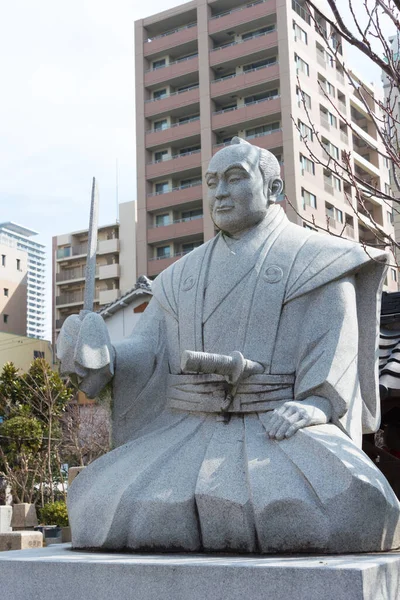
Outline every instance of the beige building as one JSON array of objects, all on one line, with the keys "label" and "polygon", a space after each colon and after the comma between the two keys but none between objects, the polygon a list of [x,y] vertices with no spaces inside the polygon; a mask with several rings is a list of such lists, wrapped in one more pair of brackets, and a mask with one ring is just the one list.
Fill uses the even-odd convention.
[{"label": "beige building", "polygon": [[27,278],[28,260],[27,253],[7,243],[3,243],[0,238],[0,332],[24,336],[27,330]]},{"label": "beige building", "polygon": [[[282,198],[284,207],[291,220],[305,226],[314,224],[326,228],[327,222],[332,233],[368,243],[374,243],[374,228],[392,231],[391,215],[380,199],[370,194],[363,207],[357,204],[354,192],[326,164],[330,157],[340,162],[343,150],[351,152],[351,160],[358,177],[382,190],[389,184],[389,170],[380,153],[383,149],[371,119],[363,104],[346,79],[341,67],[325,48],[324,40],[301,3],[287,0],[259,0],[249,3],[238,0],[194,0],[135,23],[138,221],[137,244],[137,271],[153,277],[177,259],[215,234],[204,199],[208,196],[202,174],[212,155],[237,135],[273,152],[281,163],[288,203]],[[311,159],[303,139],[307,139],[312,151],[325,165]],[[389,272],[388,289],[395,289],[396,270]],[[316,15],[322,29],[331,37],[328,24],[320,16]],[[311,128],[307,113],[320,137],[322,148]],[[342,47],[340,39],[333,37],[333,43]],[[339,108],[346,120],[341,118],[335,107]]]},{"label": "beige building", "polygon": [[23,371],[28,371],[31,363],[35,358],[44,358],[52,367],[53,363],[52,348],[49,341],[36,339],[23,336],[0,332],[0,371],[6,362],[12,362],[15,366]]},{"label": "beige building", "polygon": [[[135,286],[136,279],[135,220],[135,201],[119,204],[119,222],[99,227],[98,235],[96,285],[94,310],[98,310],[119,298]],[[53,342],[67,316],[78,313],[83,307],[88,230],[84,230],[53,237]]]}]

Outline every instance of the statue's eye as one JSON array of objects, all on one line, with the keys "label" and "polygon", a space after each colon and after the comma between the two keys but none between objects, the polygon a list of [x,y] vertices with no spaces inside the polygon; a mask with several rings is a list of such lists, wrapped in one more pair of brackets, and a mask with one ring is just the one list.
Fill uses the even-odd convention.
[{"label": "statue's eye", "polygon": [[216,186],[216,181],[214,180],[208,180],[207,182],[207,186],[210,188],[215,188]]}]

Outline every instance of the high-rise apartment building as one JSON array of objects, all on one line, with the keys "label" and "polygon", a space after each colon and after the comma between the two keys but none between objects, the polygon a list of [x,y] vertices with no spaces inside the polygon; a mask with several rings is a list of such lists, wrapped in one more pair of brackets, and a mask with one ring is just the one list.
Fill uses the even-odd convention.
[{"label": "high-rise apartment building", "polygon": [[[294,0],[259,0],[249,3],[238,0],[194,0],[135,23],[138,223],[137,244],[137,271],[153,277],[179,257],[213,236],[215,231],[206,204],[207,193],[202,175],[212,155],[237,135],[274,153],[281,163],[287,201],[282,201],[290,220],[305,226],[316,224],[348,238],[373,243],[376,226],[392,232],[390,208],[367,190],[363,204],[357,203],[354,191],[328,165],[329,159],[340,162],[343,150],[351,153],[351,161],[358,178],[382,190],[389,184],[389,170],[382,156],[384,152],[373,122],[360,98],[350,85],[340,65],[325,47],[324,31],[346,61],[345,47],[320,14],[316,14],[317,27],[302,3]],[[395,287],[395,269],[388,278],[389,289]],[[310,158],[304,139],[322,164]],[[318,133],[321,144],[310,126],[310,120]],[[372,94],[378,93],[368,85]]]},{"label": "high-rise apartment building", "polygon": [[[135,222],[136,216],[135,201],[119,204],[119,222],[98,227],[97,263],[94,311],[118,299],[135,286],[136,277]],[[53,343],[66,317],[78,313],[83,307],[88,236],[88,229],[53,237]]]},{"label": "high-rise apartment building", "polygon": [[0,224],[0,243],[14,249],[22,251],[27,254],[27,297],[26,320],[26,330],[20,333],[29,337],[41,339],[45,336],[45,263],[46,257],[45,246],[33,240],[32,237],[38,235],[36,231],[12,222],[4,222]]}]

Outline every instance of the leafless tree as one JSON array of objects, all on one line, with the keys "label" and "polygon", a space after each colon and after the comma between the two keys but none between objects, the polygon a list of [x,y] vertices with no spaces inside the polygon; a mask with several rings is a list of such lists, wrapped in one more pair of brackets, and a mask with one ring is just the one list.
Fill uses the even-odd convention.
[{"label": "leafless tree", "polygon": [[[325,143],[323,134],[312,118],[306,101],[307,97],[298,80],[302,103],[307,119],[307,131],[302,130],[298,122],[294,123],[313,163],[321,165],[329,175],[333,174],[340,179],[347,203],[357,218],[361,217],[364,228],[368,231],[361,243],[390,248],[393,252],[400,247],[394,238],[374,216],[374,200],[378,199],[389,213],[400,213],[400,188],[399,175],[400,171],[399,134],[400,127],[399,106],[400,70],[398,59],[400,24],[400,0],[348,0],[348,14],[344,12],[343,3],[333,0],[326,0],[329,7],[323,15],[312,0],[304,0],[301,5],[302,17],[317,30],[321,37],[323,54],[335,67],[343,80],[348,82],[369,120],[377,137],[382,143],[383,150],[372,149],[391,167],[391,189],[381,189],[376,179],[367,176],[354,165],[351,151],[340,152]],[[350,44],[361,52],[385,74],[386,98],[375,95],[373,90],[358,79],[347,65],[343,56],[343,43]],[[368,136],[363,137],[356,122],[323,81],[318,81],[320,89],[329,106],[329,111],[335,118],[345,139],[353,138],[353,146],[359,145],[356,151],[368,153]],[[396,33],[392,45],[382,31],[387,21]],[[347,233],[345,222],[339,236]],[[325,229],[330,230],[330,220],[328,216]],[[318,228],[313,216],[309,223]]]}]

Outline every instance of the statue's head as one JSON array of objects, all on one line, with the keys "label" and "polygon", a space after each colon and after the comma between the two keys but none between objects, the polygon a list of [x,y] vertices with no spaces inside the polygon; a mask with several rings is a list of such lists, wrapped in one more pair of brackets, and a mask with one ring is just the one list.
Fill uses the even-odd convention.
[{"label": "statue's head", "polygon": [[229,145],[217,152],[211,160],[206,174],[206,178],[211,216],[216,226],[223,231],[232,235],[248,229],[256,225],[263,220],[267,213],[269,205],[276,201],[277,196],[281,193],[283,185],[280,176],[280,166],[275,156],[268,151],[253,145],[235,136]]}]

